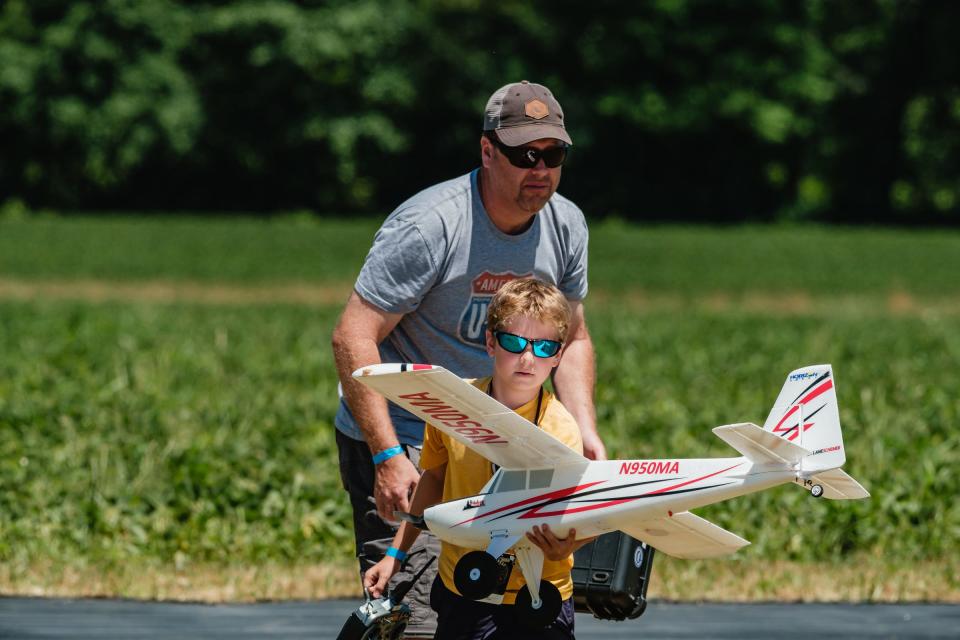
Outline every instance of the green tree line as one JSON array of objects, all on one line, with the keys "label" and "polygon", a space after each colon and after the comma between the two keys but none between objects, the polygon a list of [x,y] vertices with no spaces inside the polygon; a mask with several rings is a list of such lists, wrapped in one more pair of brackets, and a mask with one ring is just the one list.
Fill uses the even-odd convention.
[{"label": "green tree line", "polygon": [[960,3],[943,0],[796,0],[591,2],[371,1],[6,0],[0,9],[0,200],[34,208],[244,211],[307,209],[340,213],[385,212],[423,186],[466,172],[477,164],[482,109],[489,94],[504,83],[525,78],[549,85],[562,102],[575,144],[561,189],[591,216],[618,215],[628,219],[720,221],[802,219],[845,222],[960,223],[960,56],[954,32],[960,21]]}]

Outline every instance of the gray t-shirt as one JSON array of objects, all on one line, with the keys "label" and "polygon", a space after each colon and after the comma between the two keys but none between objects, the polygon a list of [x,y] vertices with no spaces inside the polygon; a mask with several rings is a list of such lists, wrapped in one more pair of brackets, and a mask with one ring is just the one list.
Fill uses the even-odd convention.
[{"label": "gray t-shirt", "polygon": [[[554,284],[571,300],[581,300],[587,295],[587,224],[578,206],[556,193],[536,216],[530,228],[518,235],[506,235],[491,222],[479,196],[477,169],[469,174],[431,187],[410,198],[390,214],[378,231],[354,288],[361,298],[387,312],[405,315],[379,347],[382,362],[426,363],[440,365],[462,377],[477,378],[492,375],[492,361],[484,347],[487,308],[494,293],[504,282],[529,275]],[[390,403],[389,411],[401,443],[421,446],[424,422]],[[362,433],[342,398],[334,424],[346,435],[362,441]]]}]

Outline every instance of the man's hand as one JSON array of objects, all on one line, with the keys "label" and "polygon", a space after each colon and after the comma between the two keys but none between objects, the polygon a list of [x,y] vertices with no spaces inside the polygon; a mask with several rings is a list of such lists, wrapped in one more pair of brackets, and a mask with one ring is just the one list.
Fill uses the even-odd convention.
[{"label": "man's hand", "polygon": [[388,584],[391,577],[399,570],[401,563],[393,557],[385,556],[383,559],[366,571],[363,580],[363,586],[373,598],[378,598],[382,596]]},{"label": "man's hand", "polygon": [[605,446],[596,431],[589,432],[585,431],[581,431],[581,435],[583,444],[583,452],[584,456],[591,460],[600,461],[607,460],[607,456]]},{"label": "man's hand", "polygon": [[379,464],[376,468],[376,478],[374,488],[374,496],[379,515],[387,521],[396,521],[394,511],[409,512],[410,504],[410,498],[420,478],[418,471],[411,461],[404,455],[396,455]]},{"label": "man's hand", "polygon": [[526,535],[528,539],[539,547],[543,551],[545,558],[554,561],[558,561],[566,559],[577,549],[593,538],[577,541],[575,529],[570,529],[568,536],[563,539],[558,539],[545,523],[542,528],[536,525]]}]

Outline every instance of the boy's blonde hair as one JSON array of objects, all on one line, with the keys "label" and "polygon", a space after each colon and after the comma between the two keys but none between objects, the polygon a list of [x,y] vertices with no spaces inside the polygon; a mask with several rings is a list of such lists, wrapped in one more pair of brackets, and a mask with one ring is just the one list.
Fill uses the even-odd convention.
[{"label": "boy's blonde hair", "polygon": [[493,297],[489,306],[487,317],[487,328],[492,332],[503,330],[508,323],[518,317],[526,316],[556,327],[561,343],[566,340],[571,314],[569,304],[561,292],[553,285],[534,278],[520,278],[504,284]]}]

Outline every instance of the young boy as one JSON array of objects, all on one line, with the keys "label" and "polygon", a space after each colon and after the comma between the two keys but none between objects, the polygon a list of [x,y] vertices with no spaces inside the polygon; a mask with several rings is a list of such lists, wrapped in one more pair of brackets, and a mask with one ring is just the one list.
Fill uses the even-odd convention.
[{"label": "young boy", "polygon": [[[553,395],[543,388],[543,383],[560,361],[570,317],[568,302],[556,287],[531,278],[513,280],[503,286],[491,301],[487,316],[486,349],[494,359],[493,377],[474,380],[473,384],[577,451],[582,452],[580,432],[574,419]],[[438,614],[437,640],[460,638],[513,637],[521,631],[512,611],[517,592],[526,586],[519,568],[513,569],[500,605],[467,599],[457,593],[453,576],[456,563],[469,549],[442,542],[438,576],[433,585],[430,598],[431,606]],[[494,469],[488,460],[428,424],[426,428],[420,463],[424,471],[411,500],[411,513],[418,515],[434,504],[478,493],[492,476]],[[573,638],[574,617],[571,572],[573,551],[587,541],[575,541],[575,529],[564,539],[557,539],[545,524],[542,530],[536,526],[526,536],[544,551],[543,578],[557,587],[564,601],[558,617],[540,632],[523,629],[524,638]],[[364,586],[376,598],[383,593],[389,580],[400,568],[402,559],[421,531],[407,522],[403,521],[386,556],[365,573]]]}]

